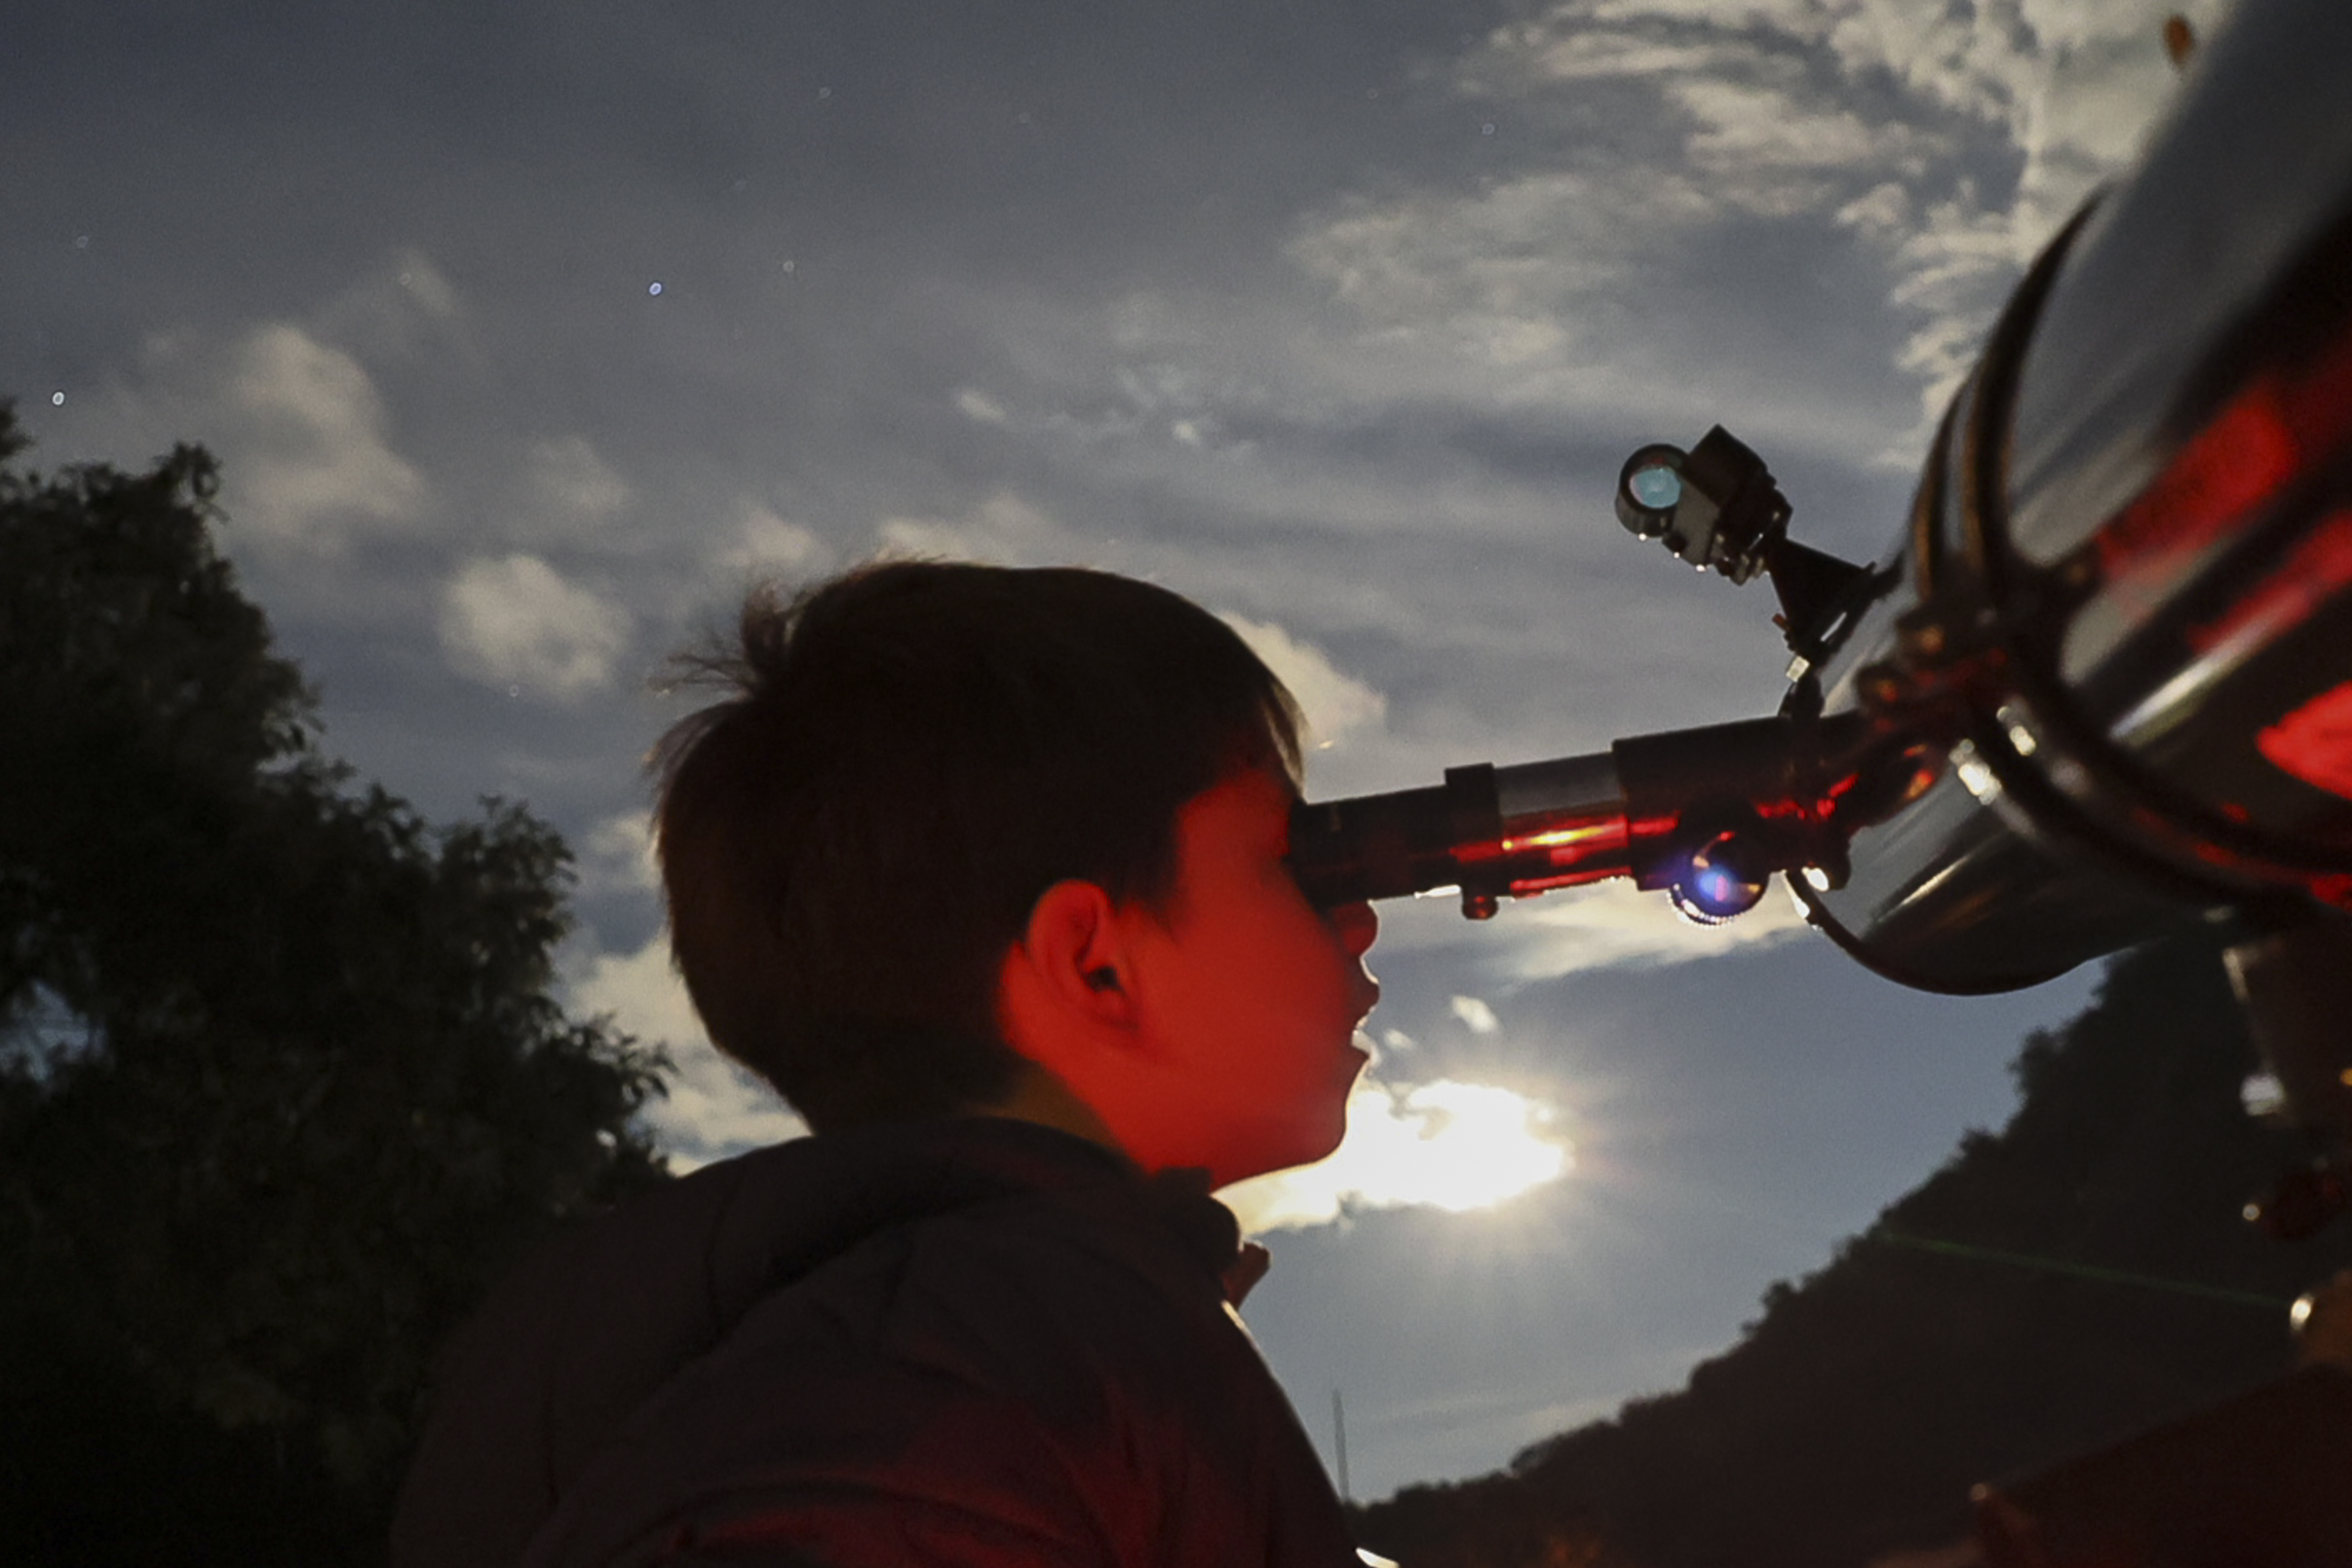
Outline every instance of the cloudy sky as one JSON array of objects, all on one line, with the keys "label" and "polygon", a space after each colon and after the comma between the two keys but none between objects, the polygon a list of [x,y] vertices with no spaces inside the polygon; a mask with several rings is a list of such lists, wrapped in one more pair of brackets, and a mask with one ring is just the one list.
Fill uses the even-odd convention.
[{"label": "cloudy sky", "polygon": [[[582,858],[573,999],[677,1045],[682,1073],[659,1124],[681,1160],[706,1159],[792,1126],[709,1056],[669,980],[644,856],[642,753],[678,708],[647,677],[759,574],[810,575],[885,549],[1103,565],[1167,583],[1230,618],[1297,685],[1320,728],[1313,794],[1430,784],[1446,765],[1598,750],[1617,735],[1752,716],[1778,702],[1782,659],[1766,592],[1700,578],[1621,533],[1607,496],[1626,451],[1726,423],[1770,461],[1814,545],[1870,557],[1893,535],[1936,411],[2024,259],[2095,181],[2123,166],[2176,89],[2152,0],[760,0],[167,5],[136,1],[15,16],[0,80],[0,393],[16,395],[44,465],[206,442],[226,460],[226,548],[323,691],[331,747],[439,817],[517,796],[565,830]],[[1440,905],[1391,910],[1381,952],[1381,1061],[1339,1165],[1246,1196],[1280,1245],[1252,1320],[1318,1434],[1344,1389],[1355,1493],[1492,1468],[1535,1437],[1665,1387],[1732,1340],[1771,1280],[1802,1273],[2011,1100],[2004,1065],[2023,1030],[2079,1008],[2095,975],[1987,1002],[1917,997],[1865,975],[1773,908],[1705,933],[1627,891],[1533,901],[1475,929]]]}]

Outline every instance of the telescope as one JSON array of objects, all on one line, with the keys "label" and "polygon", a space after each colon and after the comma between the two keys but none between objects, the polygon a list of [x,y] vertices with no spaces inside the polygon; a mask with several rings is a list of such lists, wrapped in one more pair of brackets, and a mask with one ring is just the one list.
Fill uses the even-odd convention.
[{"label": "telescope", "polygon": [[1877,562],[1847,563],[1789,538],[1792,509],[1758,454],[1717,426],[1690,447],[1642,446],[1621,470],[1613,507],[1628,531],[1734,583],[1769,579],[1790,662],[1779,711],[1732,724],[1630,737],[1591,755],[1449,769],[1437,785],[1297,807],[1292,863],[1309,897],[1328,903],[1454,889],[1473,919],[1546,890],[1626,876],[1704,922],[1736,918],[1782,876],[1815,926],[1864,965],[1903,984],[1955,994],[2011,991],[2197,921],[2233,921],[2229,969],[2291,1119],[2330,1135],[2336,1152],[2292,1179],[2263,1212],[2276,1231],[2314,1229],[2352,1188],[2352,8],[2336,0],[2264,0],[2212,38],[2142,163],[2061,231],[2019,284],[1934,437],[1909,513]]}]

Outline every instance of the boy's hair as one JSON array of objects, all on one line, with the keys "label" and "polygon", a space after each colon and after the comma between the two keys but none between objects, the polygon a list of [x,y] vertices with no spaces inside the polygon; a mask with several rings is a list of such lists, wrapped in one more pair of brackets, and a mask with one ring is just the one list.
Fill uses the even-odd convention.
[{"label": "boy's hair", "polygon": [[1265,764],[1297,776],[1299,717],[1293,698],[1232,628],[1173,592],[1085,568],[1021,570],[938,561],[890,560],[866,564],[786,600],[771,586],[748,596],[734,643],[688,666],[727,683],[730,695],[673,727],[658,747],[657,838],[677,963],[714,1044],[764,1076],[815,1129],[946,1113],[1001,1098],[1021,1061],[1000,1039],[995,1010],[1001,965],[1043,890],[1066,878],[1094,881],[1117,900],[1159,907],[1173,888],[1178,807],[1240,765]]}]

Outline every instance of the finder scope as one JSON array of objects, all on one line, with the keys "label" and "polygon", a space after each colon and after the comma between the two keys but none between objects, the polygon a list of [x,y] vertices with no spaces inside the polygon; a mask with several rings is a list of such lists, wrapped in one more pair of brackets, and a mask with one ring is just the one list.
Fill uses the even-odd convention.
[{"label": "finder scope", "polygon": [[1622,468],[1614,503],[1617,519],[1639,539],[1660,541],[1671,552],[1697,567],[1715,570],[1736,584],[1744,584],[1767,564],[1773,549],[1784,539],[1792,509],[1758,455],[1718,426],[1712,427],[1690,451],[1660,442],[1637,448]]}]

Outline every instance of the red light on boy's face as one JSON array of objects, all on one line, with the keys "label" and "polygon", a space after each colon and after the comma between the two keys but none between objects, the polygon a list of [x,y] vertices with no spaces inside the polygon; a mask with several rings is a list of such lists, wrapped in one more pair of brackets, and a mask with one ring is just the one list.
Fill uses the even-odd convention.
[{"label": "red light on boy's face", "polygon": [[1207,1166],[1216,1185],[1311,1162],[1332,1152],[1345,1131],[1345,1104],[1367,1058],[1353,1044],[1354,1030],[1378,1000],[1379,989],[1360,961],[1378,932],[1369,903],[1318,910],[1302,894],[1286,860],[1288,824],[1296,793],[1280,774],[1255,767],[1234,773],[1190,800],[1179,812],[1177,887],[1160,918],[1138,922],[1135,1001],[1143,1038],[1171,1091],[1150,1111],[1152,1126],[1134,1129],[1129,1146],[1149,1167]]}]

